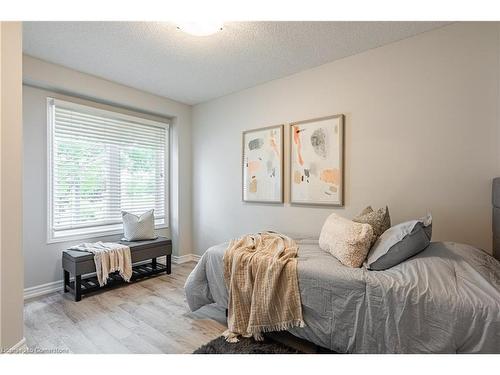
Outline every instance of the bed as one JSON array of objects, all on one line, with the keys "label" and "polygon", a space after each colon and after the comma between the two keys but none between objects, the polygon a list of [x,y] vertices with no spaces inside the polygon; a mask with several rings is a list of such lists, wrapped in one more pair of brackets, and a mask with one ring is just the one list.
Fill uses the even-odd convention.
[{"label": "bed", "polygon": [[[306,327],[288,330],[295,336],[340,353],[500,353],[500,262],[481,250],[468,245],[451,242],[433,242],[420,253],[393,267],[383,271],[371,271],[364,268],[350,268],[343,265],[333,256],[319,248],[318,241],[314,239],[296,239],[299,246],[297,268],[303,315]],[[223,258],[228,242],[209,248],[202,257],[186,281],[185,288],[189,308],[194,311],[206,305],[215,303],[227,309],[228,294],[223,277]],[[493,185],[493,225],[494,253],[498,255],[500,244],[500,179],[495,179]]]},{"label": "bed", "polygon": [[[484,252],[471,246],[449,242],[433,242],[423,252],[386,271],[370,271],[362,267],[354,269],[342,265],[334,257],[320,249],[316,240],[304,239],[299,241],[298,276],[305,327],[289,330],[293,335],[338,352],[347,353],[500,353],[500,263]],[[208,249],[186,281],[185,289],[189,308],[194,311],[207,304],[216,303],[222,307],[227,308],[227,291],[223,278],[223,255],[228,244],[221,244]]]}]

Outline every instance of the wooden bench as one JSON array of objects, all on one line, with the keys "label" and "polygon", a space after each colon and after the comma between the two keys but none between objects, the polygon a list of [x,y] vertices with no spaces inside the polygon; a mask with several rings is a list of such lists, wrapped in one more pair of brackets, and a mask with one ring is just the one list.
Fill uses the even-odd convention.
[{"label": "wooden bench", "polygon": [[[108,283],[104,286],[100,287],[95,274],[96,271],[93,253],[70,250],[64,250],[62,258],[62,264],[64,276],[64,292],[71,292],[74,296],[74,301],[81,301],[82,295],[105,288],[115,286],[124,283],[123,279],[116,272],[109,275]],[[138,241],[133,242],[119,241],[119,243],[129,246],[133,265],[132,269],[133,273],[131,281],[137,280],[164,272],[171,274],[171,261],[172,247],[171,240],[164,237],[160,237],[154,240]],[[156,258],[166,256],[166,265],[157,262]],[[75,278],[72,282],[70,279],[71,275]],[[84,276],[93,273],[95,275]]]}]

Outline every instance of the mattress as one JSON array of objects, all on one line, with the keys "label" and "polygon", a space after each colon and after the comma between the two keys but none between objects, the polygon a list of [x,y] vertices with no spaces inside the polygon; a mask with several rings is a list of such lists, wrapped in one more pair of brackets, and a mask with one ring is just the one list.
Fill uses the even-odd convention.
[{"label": "mattress", "polygon": [[[326,348],[343,353],[500,353],[500,263],[484,252],[471,246],[449,242],[433,242],[424,251],[400,264],[385,271],[371,271],[364,268],[350,268],[343,265],[335,258],[319,248],[317,240],[299,240],[298,277],[305,327],[290,329],[292,334]],[[223,277],[223,256],[228,243],[209,248],[187,279],[185,289],[188,304],[192,312],[207,304],[215,303],[227,308],[228,294]]]}]

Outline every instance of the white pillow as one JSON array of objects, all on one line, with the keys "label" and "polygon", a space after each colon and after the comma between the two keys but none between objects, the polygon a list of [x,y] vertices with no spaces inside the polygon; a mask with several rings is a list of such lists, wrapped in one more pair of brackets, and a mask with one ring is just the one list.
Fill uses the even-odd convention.
[{"label": "white pillow", "polygon": [[331,214],[326,220],[322,228],[319,240],[319,244],[320,248],[331,253],[335,257],[344,265],[355,268],[360,267],[363,263],[369,251],[372,239],[374,235],[371,225],[364,223],[357,223],[339,216],[335,214]]},{"label": "white pillow", "polygon": [[149,240],[156,239],[157,237],[155,233],[154,226],[154,210],[150,210],[139,216],[123,211],[122,212],[122,216],[124,231],[124,240],[128,241]]}]

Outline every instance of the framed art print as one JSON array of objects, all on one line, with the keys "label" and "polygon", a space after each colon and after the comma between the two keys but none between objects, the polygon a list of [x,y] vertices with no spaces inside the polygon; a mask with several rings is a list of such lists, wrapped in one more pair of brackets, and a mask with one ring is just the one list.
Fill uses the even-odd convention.
[{"label": "framed art print", "polygon": [[279,203],[283,203],[283,125],[245,131],[242,136],[243,141],[242,164],[242,200],[248,202]]},{"label": "framed art print", "polygon": [[327,117],[292,123],[290,125],[290,203],[295,204],[325,205],[332,206],[343,206],[344,176],[343,164],[344,146],[344,115],[336,115]]}]

